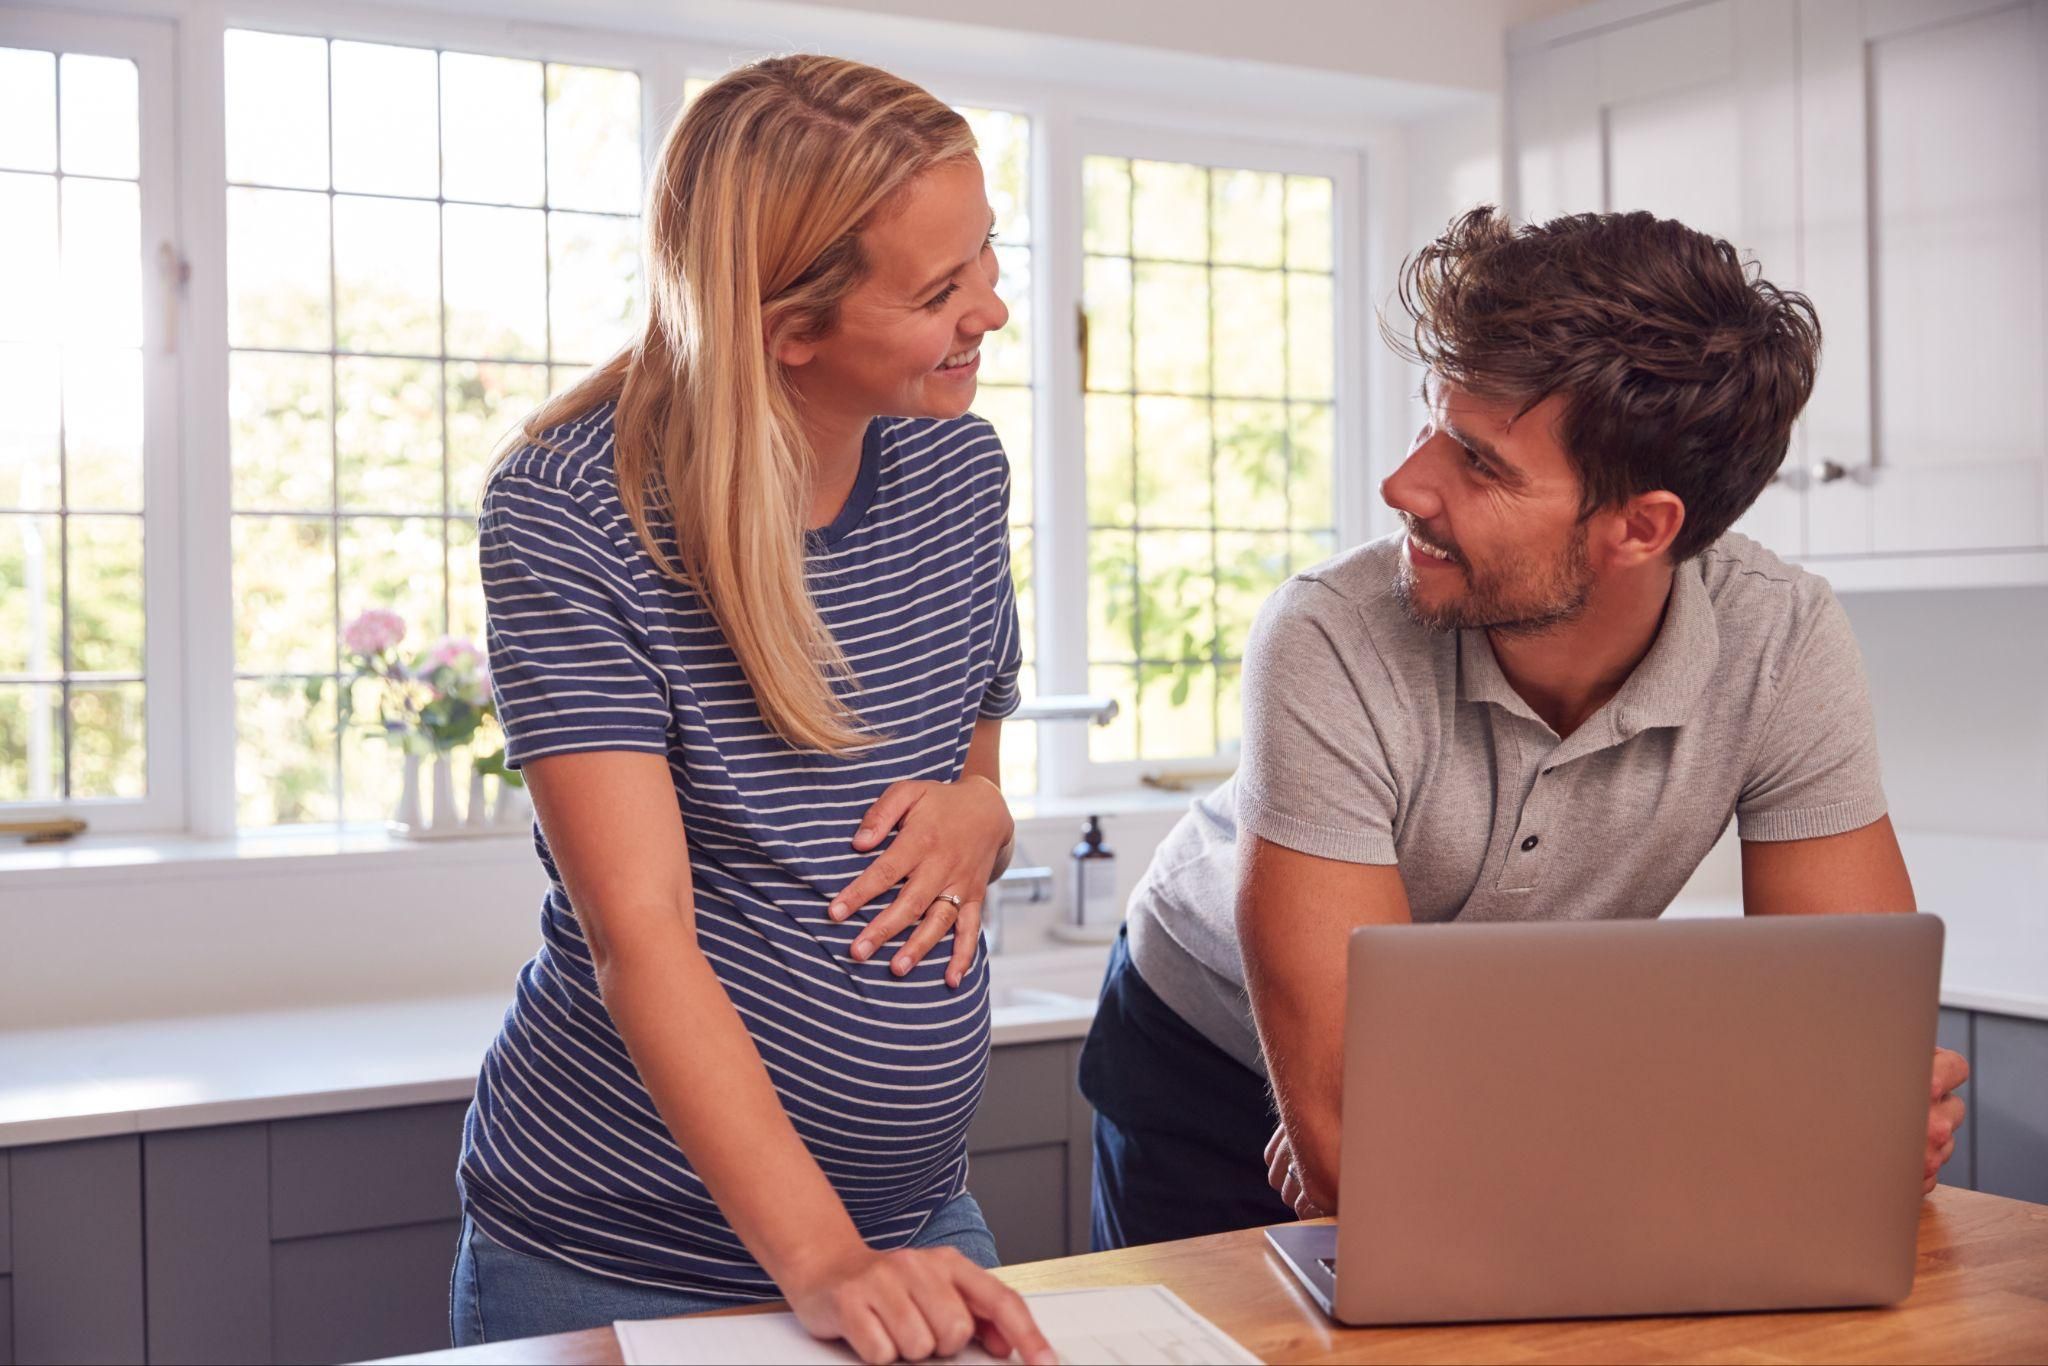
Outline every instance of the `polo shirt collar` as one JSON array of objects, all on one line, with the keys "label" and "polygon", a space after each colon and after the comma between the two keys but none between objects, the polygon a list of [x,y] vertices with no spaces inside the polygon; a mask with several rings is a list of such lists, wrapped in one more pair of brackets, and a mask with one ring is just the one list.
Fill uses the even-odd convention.
[{"label": "polo shirt collar", "polygon": [[[1647,729],[1682,726],[1711,678],[1718,660],[1719,634],[1714,611],[1696,558],[1675,568],[1671,593],[1657,638],[1616,695],[1564,743],[1575,752],[1586,752],[1624,741]],[[1461,702],[1493,703],[1511,714],[1545,725],[1503,675],[1484,630],[1469,629],[1458,632],[1458,696]]]}]

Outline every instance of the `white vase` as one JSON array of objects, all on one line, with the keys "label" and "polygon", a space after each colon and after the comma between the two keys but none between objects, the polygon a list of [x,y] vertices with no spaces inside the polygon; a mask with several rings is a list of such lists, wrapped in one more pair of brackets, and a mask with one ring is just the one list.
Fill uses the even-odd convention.
[{"label": "white vase", "polygon": [[422,822],[420,783],[420,756],[407,751],[404,756],[404,760],[401,792],[397,807],[392,816],[392,822],[408,831],[418,830]]},{"label": "white vase", "polygon": [[473,763],[470,772],[469,791],[464,824],[467,829],[480,830],[489,826],[490,813],[484,772]]},{"label": "white vase", "polygon": [[432,806],[428,829],[442,834],[460,824],[460,817],[455,805],[452,760],[447,753],[435,755],[432,773]]}]

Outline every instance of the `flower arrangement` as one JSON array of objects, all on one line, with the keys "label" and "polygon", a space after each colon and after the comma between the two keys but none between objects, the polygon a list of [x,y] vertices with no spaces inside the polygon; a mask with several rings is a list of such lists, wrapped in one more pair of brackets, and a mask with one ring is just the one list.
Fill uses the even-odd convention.
[{"label": "flower arrangement", "polygon": [[449,824],[450,799],[441,795],[448,782],[447,764],[450,755],[477,743],[480,734],[496,742],[490,752],[477,755],[472,762],[471,811],[467,824],[473,828],[487,822],[480,812],[483,778],[494,775],[510,790],[524,788],[522,777],[505,766],[503,736],[497,722],[487,659],[471,640],[443,635],[424,650],[408,654],[403,648],[408,626],[398,612],[375,606],[359,614],[342,630],[342,645],[351,671],[338,697],[339,723],[346,728],[355,718],[356,683],[375,683],[375,713],[366,728],[407,756],[406,788],[396,823],[410,832],[420,824],[417,795],[417,767],[423,757],[435,760],[436,801],[431,828],[438,830]]}]

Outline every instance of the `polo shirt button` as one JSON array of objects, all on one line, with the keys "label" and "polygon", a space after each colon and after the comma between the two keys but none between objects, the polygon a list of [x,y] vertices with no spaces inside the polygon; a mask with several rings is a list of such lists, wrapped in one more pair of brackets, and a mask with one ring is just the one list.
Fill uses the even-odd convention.
[{"label": "polo shirt button", "polygon": [[1523,852],[1527,852],[1531,851],[1537,847],[1540,841],[1538,836],[1534,835],[1530,835],[1522,841],[1520,847]]}]

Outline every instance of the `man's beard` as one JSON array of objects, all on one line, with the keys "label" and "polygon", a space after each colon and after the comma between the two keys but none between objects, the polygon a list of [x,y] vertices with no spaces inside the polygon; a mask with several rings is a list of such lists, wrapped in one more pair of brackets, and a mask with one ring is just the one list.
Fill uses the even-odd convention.
[{"label": "man's beard", "polygon": [[[1447,545],[1432,536],[1430,542],[1450,551],[1453,563],[1463,571],[1467,587],[1461,596],[1440,604],[1424,603],[1416,592],[1416,571],[1404,552],[1394,586],[1395,597],[1409,618],[1427,630],[1446,632],[1471,628],[1521,635],[1537,634],[1576,620],[1586,609],[1592,586],[1587,529],[1582,522],[1560,554],[1546,562],[1526,553],[1485,569],[1475,568],[1454,545]],[[1403,516],[1404,523],[1413,529],[1413,519]]]}]

